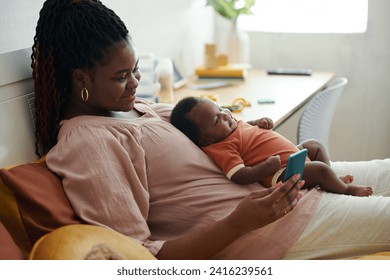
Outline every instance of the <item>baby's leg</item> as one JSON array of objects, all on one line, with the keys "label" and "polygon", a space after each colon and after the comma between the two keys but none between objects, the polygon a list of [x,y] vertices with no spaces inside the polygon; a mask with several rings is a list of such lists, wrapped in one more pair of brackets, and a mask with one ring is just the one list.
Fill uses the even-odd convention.
[{"label": "baby's leg", "polygon": [[346,194],[356,196],[368,196],[372,194],[372,187],[352,186],[347,184],[337,176],[333,170],[329,166],[322,162],[315,161],[313,162],[307,162],[305,165],[303,177],[306,187],[314,187],[318,185],[324,190],[329,192],[342,194]]},{"label": "baby's leg", "polygon": [[[314,139],[312,139],[305,141],[296,147],[300,149],[306,148],[308,151],[308,156],[311,161],[320,161],[324,163],[329,166],[331,165],[330,162],[330,158],[324,146],[318,141]],[[351,184],[353,180],[353,176],[349,175],[344,175],[346,176],[341,176],[340,179],[346,184]]]},{"label": "baby's leg", "polygon": [[319,141],[312,139],[305,141],[296,147],[300,148],[298,149],[306,148],[308,151],[308,156],[311,161],[320,161],[330,166],[330,158],[325,148]]}]

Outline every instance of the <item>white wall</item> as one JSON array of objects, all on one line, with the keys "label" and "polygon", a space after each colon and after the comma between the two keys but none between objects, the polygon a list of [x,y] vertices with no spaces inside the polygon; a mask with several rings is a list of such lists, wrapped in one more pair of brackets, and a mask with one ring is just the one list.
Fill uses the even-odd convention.
[{"label": "white wall", "polygon": [[[205,0],[168,0],[164,1],[146,0],[134,0],[130,1],[118,0],[101,0],[105,5],[112,9],[122,18],[129,30],[139,53],[154,53],[157,58],[170,57],[176,62],[181,70],[186,74],[192,73],[195,66],[203,61],[203,44],[213,38],[213,17],[212,10],[205,8]],[[0,0],[0,53],[32,46],[38,15],[45,0],[18,0],[12,1]]]},{"label": "white wall", "polygon": [[[251,45],[251,63],[256,67],[265,69],[279,67],[308,67],[320,71],[334,71],[336,75],[349,78],[349,84],[337,110],[331,134],[330,147],[333,160],[365,160],[390,157],[390,114],[389,110],[390,102],[390,18],[387,13],[390,9],[390,1],[386,0],[369,1],[368,31],[364,34],[347,35],[333,34],[321,35],[295,34],[250,33]],[[296,130],[297,118],[285,125],[290,126],[289,135],[296,137]]]},{"label": "white wall", "polygon": [[32,46],[33,42],[33,37],[35,33],[35,29],[41,7],[42,7],[44,0],[18,0],[12,1],[4,0],[0,0],[0,53],[2,53]]}]

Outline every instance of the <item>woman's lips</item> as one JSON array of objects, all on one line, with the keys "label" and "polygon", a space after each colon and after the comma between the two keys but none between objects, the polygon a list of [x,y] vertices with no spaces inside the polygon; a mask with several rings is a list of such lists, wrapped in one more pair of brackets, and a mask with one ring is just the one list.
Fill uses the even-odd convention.
[{"label": "woman's lips", "polygon": [[132,101],[136,98],[136,92],[135,91],[133,92],[128,95],[124,96],[124,98],[129,100]]}]

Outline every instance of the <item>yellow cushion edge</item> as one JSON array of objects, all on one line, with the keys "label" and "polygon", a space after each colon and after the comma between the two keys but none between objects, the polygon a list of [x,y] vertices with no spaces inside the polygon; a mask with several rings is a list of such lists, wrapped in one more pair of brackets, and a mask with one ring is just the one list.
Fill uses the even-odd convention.
[{"label": "yellow cushion edge", "polygon": [[366,255],[361,256],[356,258],[358,260],[390,260],[390,252],[380,252],[378,253]]},{"label": "yellow cushion edge", "polygon": [[157,260],[152,254],[136,240],[113,230],[98,226],[81,224],[74,224],[61,227],[41,237],[34,245],[29,256],[29,260],[81,260],[85,259],[87,255],[95,246],[104,245],[123,259],[132,260]]}]

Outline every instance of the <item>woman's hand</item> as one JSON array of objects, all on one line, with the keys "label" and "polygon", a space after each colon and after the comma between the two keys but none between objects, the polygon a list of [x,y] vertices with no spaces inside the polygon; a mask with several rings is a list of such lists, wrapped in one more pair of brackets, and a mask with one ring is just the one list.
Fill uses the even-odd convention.
[{"label": "woman's hand", "polygon": [[227,217],[228,221],[232,228],[241,234],[243,234],[267,225],[277,220],[285,215],[297,205],[300,197],[299,191],[303,185],[305,181],[298,181],[301,175],[295,175],[285,182],[283,183],[279,183],[274,187],[253,192],[243,199],[232,213]]}]

